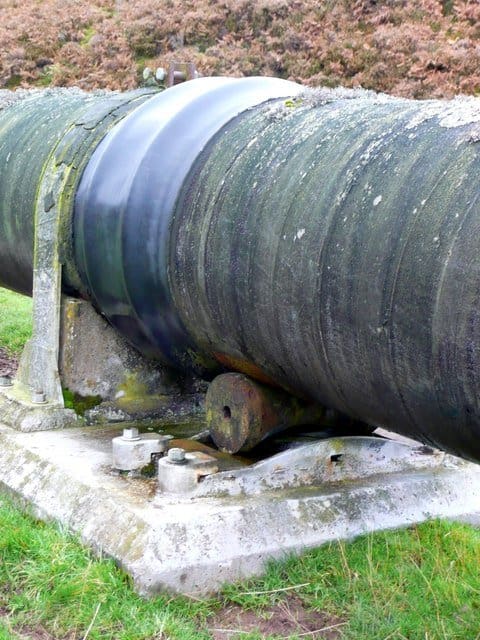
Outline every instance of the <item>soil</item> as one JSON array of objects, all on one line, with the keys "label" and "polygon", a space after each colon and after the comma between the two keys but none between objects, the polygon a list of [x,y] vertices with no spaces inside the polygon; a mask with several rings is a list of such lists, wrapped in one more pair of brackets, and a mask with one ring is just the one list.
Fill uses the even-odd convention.
[{"label": "soil", "polygon": [[[20,640],[60,640],[52,635],[45,629],[41,625],[34,627],[24,627],[20,629],[15,629],[15,632]],[[72,635],[70,638],[62,638],[62,640],[76,640]]]},{"label": "soil", "polygon": [[62,0],[45,0],[33,3],[4,0],[0,4],[0,88],[67,86],[77,85],[84,89],[105,88],[126,90],[138,86],[144,68],[168,67],[170,62],[194,62],[203,75],[273,75],[312,85],[362,87],[410,97],[448,97],[459,93],[480,94],[480,3],[476,0],[298,0],[100,0],[66,2]]},{"label": "soil", "polygon": [[[28,626],[23,627],[20,629],[15,628],[15,637],[21,640],[57,640],[47,631],[40,625],[34,627]],[[0,622],[3,618],[7,622],[9,611],[6,607],[0,605]],[[73,636],[72,638],[66,639],[64,640],[74,640]]]},{"label": "soil", "polygon": [[18,360],[16,356],[13,356],[6,352],[4,349],[0,348],[0,375],[14,375],[18,367]]},{"label": "soil", "polygon": [[[300,599],[295,595],[288,595],[281,603],[264,609],[259,613],[249,610],[243,609],[238,605],[232,605],[224,608],[209,620],[208,630],[213,640],[240,640],[243,634],[250,632],[257,632],[263,637],[287,638],[294,634],[313,640],[338,640],[341,636],[341,630],[345,622],[336,616],[306,609]],[[23,640],[60,640],[48,632],[42,625],[30,626],[26,625],[15,629],[15,633]],[[66,636],[62,636],[61,640],[78,640],[79,636],[73,632]],[[7,618],[9,612],[7,608],[0,606],[0,618]]]},{"label": "soil", "polygon": [[243,633],[255,631],[265,637],[274,636],[280,638],[285,638],[295,634],[314,640],[335,640],[341,637],[341,631],[345,622],[336,616],[306,609],[299,597],[295,595],[290,595],[277,605],[262,610],[261,614],[248,609],[244,609],[237,605],[232,605],[221,610],[215,617],[210,619],[208,628],[214,640],[236,640],[241,638]]}]

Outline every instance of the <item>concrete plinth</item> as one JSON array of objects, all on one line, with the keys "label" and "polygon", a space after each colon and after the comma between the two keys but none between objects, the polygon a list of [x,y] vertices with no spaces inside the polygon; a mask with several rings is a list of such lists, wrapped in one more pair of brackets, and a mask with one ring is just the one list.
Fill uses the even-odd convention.
[{"label": "concrete plinth", "polygon": [[[123,339],[88,302],[63,296],[53,311],[61,330],[60,335],[41,332],[45,320],[39,310],[37,314],[40,326],[23,350],[17,374],[11,385],[0,387],[0,414],[2,422],[15,429],[26,432],[65,428],[81,421],[75,411],[65,408],[62,388],[81,399],[89,398],[98,403],[84,413],[85,420],[88,424],[139,420],[169,423],[191,421],[203,422],[206,383],[198,379],[177,377],[164,366],[147,360]],[[32,396],[37,389],[45,398],[45,402],[40,404],[32,402]]]},{"label": "concrete plinth", "polygon": [[59,365],[60,376],[63,387],[82,396],[98,396],[103,400],[113,401],[126,398],[147,398],[157,395],[179,394],[180,390],[171,375],[160,365],[147,360],[137,351],[98,314],[87,301],[62,296]]},{"label": "concrete plinth", "polygon": [[406,525],[434,517],[453,517],[480,510],[480,467],[421,447],[413,448],[399,443],[383,445],[372,438],[340,438],[316,442],[308,449],[293,449],[251,466],[222,472],[202,479],[196,491],[182,494],[158,493],[156,479],[141,479],[113,473],[111,467],[111,438],[120,434],[118,427],[64,429],[56,432],[22,433],[0,425],[0,484],[32,505],[40,517],[56,519],[81,536],[82,540],[95,549],[111,556],[132,576],[139,592],[150,595],[163,589],[192,594],[205,594],[215,591],[225,582],[262,573],[266,560],[298,552],[331,540],[349,538],[370,531]]}]

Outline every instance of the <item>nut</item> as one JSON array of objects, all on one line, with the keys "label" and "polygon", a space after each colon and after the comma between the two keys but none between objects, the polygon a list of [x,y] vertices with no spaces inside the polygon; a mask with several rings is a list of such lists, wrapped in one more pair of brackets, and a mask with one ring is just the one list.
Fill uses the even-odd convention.
[{"label": "nut", "polygon": [[159,82],[163,82],[165,79],[167,74],[166,73],[165,69],[161,67],[158,67],[155,72],[155,79]]},{"label": "nut", "polygon": [[122,438],[125,440],[133,441],[137,441],[140,440],[139,432],[137,428],[135,427],[129,427],[131,428],[127,428],[123,429],[123,433]]},{"label": "nut", "polygon": [[0,376],[0,386],[3,387],[7,387],[12,385],[13,384],[12,379],[9,375],[2,375],[4,376]]},{"label": "nut", "polygon": [[176,464],[184,464],[186,461],[186,454],[185,449],[181,448],[175,448],[175,447],[168,450],[167,458],[169,463]]},{"label": "nut", "polygon": [[31,399],[32,403],[37,404],[45,404],[46,402],[46,394],[41,390],[35,390],[32,394]]}]

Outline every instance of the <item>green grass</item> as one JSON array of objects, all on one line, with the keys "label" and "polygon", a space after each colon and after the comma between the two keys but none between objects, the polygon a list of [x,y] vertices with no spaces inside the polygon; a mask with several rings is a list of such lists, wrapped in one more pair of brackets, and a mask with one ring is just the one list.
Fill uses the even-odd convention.
[{"label": "green grass", "polygon": [[63,395],[65,407],[73,410],[80,416],[84,416],[86,411],[98,405],[102,400],[101,396],[81,396],[80,394],[74,393],[68,389],[63,389]]},{"label": "green grass", "polygon": [[4,348],[7,352],[14,355],[18,355],[21,351],[25,343],[31,337],[32,315],[32,302],[31,298],[0,288],[0,347]]},{"label": "green grass", "polygon": [[84,47],[88,45],[93,36],[97,33],[96,29],[91,25],[87,25],[84,29],[83,36],[80,42],[80,46]]},{"label": "green grass", "polygon": [[0,504],[0,606],[8,609],[7,628],[16,629],[35,624],[46,627],[52,635],[60,637],[75,629],[77,637],[81,637],[86,631],[96,612],[95,624],[90,633],[89,638],[115,638],[120,640],[155,637],[163,631],[171,638],[185,639],[207,637],[196,632],[195,620],[202,619],[206,606],[193,600],[165,597],[147,601],[134,594],[125,575],[109,560],[96,561],[73,538],[52,525],[40,523],[18,510],[8,498],[2,497]]},{"label": "green grass", "polygon": [[[129,580],[109,559],[97,560],[71,536],[54,525],[41,523],[22,511],[11,499],[0,494],[0,640],[40,637],[33,632],[44,629],[55,638],[83,638],[88,630],[88,639],[137,640],[206,640],[211,638],[209,616],[236,602],[244,611],[254,610],[261,616],[272,606],[285,604],[294,592],[306,608],[324,612],[345,622],[337,631],[341,640],[480,640],[480,531],[468,526],[441,522],[432,522],[408,529],[365,536],[351,543],[332,544],[280,563],[271,563],[264,578],[226,587],[218,598],[201,601],[165,595],[146,601],[134,593]],[[17,355],[31,333],[31,300],[0,288],[0,346]],[[258,640],[264,636],[250,632],[241,637]]]},{"label": "green grass", "polygon": [[[0,498],[0,611],[5,611],[0,629],[0,640],[20,636],[25,628],[42,627],[58,639],[74,632],[72,637],[82,638],[94,618],[89,634],[90,639],[140,640],[144,639],[201,640],[211,638],[208,617],[227,604],[238,603],[243,609],[253,609],[259,612],[288,598],[290,592],[281,590],[292,585],[302,585],[294,591],[307,607],[340,616],[346,623],[341,629],[341,638],[360,640],[408,639],[413,640],[456,639],[473,640],[480,637],[480,532],[466,525],[432,522],[404,530],[364,536],[351,543],[332,544],[280,563],[272,563],[265,577],[226,588],[218,598],[201,601],[164,595],[147,601],[134,593],[127,577],[108,559],[96,560],[72,537],[51,524],[44,524],[25,514],[8,497]],[[251,633],[243,637],[257,638],[261,637]]]}]

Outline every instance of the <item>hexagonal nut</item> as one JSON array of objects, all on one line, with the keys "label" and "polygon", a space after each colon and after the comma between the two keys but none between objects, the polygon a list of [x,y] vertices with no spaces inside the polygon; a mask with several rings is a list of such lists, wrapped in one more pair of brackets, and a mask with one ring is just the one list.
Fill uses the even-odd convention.
[{"label": "hexagonal nut", "polygon": [[175,447],[168,450],[167,458],[169,463],[176,464],[182,464],[186,463],[186,453],[184,448]]},{"label": "hexagonal nut", "polygon": [[123,429],[123,432],[122,437],[124,440],[135,441],[140,440],[140,438],[138,428],[134,427],[129,427],[131,428],[127,428]]},{"label": "hexagonal nut", "polygon": [[45,404],[46,402],[46,395],[43,391],[39,390],[36,390],[32,392],[31,398],[31,402],[35,404]]}]

